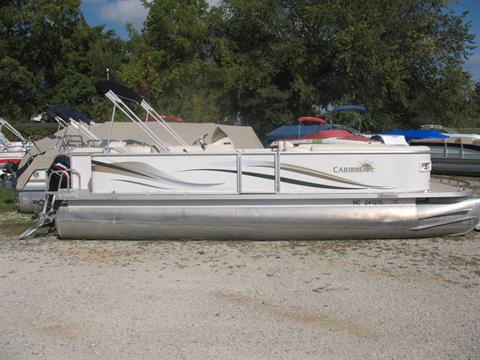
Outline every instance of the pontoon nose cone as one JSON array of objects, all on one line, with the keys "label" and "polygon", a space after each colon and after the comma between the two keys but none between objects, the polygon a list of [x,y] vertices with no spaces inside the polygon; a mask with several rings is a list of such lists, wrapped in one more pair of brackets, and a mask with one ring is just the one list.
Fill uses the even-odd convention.
[{"label": "pontoon nose cone", "polygon": [[476,231],[480,231],[480,222],[478,223],[477,224],[474,229]]}]

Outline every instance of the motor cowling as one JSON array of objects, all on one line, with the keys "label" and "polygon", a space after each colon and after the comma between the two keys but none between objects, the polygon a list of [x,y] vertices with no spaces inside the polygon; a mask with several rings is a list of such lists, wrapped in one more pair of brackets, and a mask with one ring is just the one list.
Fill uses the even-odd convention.
[{"label": "motor cowling", "polygon": [[47,171],[47,177],[49,180],[48,191],[56,191],[60,189],[64,189],[69,188],[70,184],[70,160],[69,156],[65,155],[60,155],[55,158],[52,164]]}]

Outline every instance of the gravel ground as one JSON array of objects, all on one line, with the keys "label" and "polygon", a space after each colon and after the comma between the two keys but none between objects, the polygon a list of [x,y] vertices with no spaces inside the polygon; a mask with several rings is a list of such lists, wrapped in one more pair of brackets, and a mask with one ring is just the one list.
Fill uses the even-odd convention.
[{"label": "gravel ground", "polygon": [[[18,242],[6,230],[0,237],[0,360],[35,359],[301,359],[480,359],[480,234],[472,232],[464,236],[414,240],[333,241],[299,242],[62,241],[53,236]],[[0,219],[16,219],[16,214],[2,214]]]}]

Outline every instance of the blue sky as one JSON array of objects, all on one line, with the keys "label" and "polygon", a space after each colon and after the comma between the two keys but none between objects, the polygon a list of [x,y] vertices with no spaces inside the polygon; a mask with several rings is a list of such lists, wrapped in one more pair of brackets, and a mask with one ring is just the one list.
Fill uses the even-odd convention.
[{"label": "blue sky", "polygon": [[[125,27],[126,22],[132,23],[137,30],[141,30],[143,22],[147,16],[147,12],[140,0],[82,0],[81,8],[84,13],[88,23],[93,26],[98,25],[106,25],[106,29],[114,29],[123,39],[128,37]],[[464,68],[471,73],[476,81],[480,81],[480,0],[458,0],[453,2],[452,7],[459,12],[470,11],[466,18],[471,24],[471,32],[476,35],[475,42],[477,48],[472,51],[472,55],[465,63]],[[215,4],[219,0],[209,0],[209,4]]]},{"label": "blue sky", "polygon": [[464,11],[468,11],[470,13],[466,16],[466,20],[469,21],[471,26],[470,31],[476,36],[474,41],[477,48],[472,51],[473,55],[465,62],[464,68],[468,71],[472,73],[473,77],[476,81],[480,80],[480,0],[463,0],[456,3],[454,3],[452,7],[460,12]]}]

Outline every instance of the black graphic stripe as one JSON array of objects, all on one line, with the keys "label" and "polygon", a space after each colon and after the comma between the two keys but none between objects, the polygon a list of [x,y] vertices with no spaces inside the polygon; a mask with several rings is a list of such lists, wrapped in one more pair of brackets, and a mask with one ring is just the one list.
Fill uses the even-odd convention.
[{"label": "black graphic stripe", "polygon": [[[378,186],[368,185],[354,181],[350,180],[337,176],[326,173],[316,170],[309,169],[302,167],[294,165],[287,164],[285,165],[280,165],[280,169],[292,172],[310,176],[326,180],[339,182],[344,184],[364,187],[375,188],[382,188],[388,188],[383,186]],[[257,167],[274,168],[274,165],[256,165]]]},{"label": "black graphic stripe", "polygon": [[[357,188],[350,188],[334,186],[327,185],[314,183],[300,180],[283,177],[280,177],[280,181],[286,183],[309,187],[320,188],[332,189],[349,190],[354,190]],[[250,176],[260,178],[271,180],[274,180],[276,176],[264,174],[251,172],[247,171],[242,171],[242,175]],[[192,169],[191,171],[205,171],[224,172],[237,174],[237,170],[218,169]]]},{"label": "black graphic stripe", "polygon": [[105,163],[94,160],[92,160],[92,164],[98,166],[100,166],[112,169],[134,174],[138,175],[142,177],[148,177],[146,178],[156,179],[156,177],[140,172],[139,172],[132,170],[113,164]]}]

